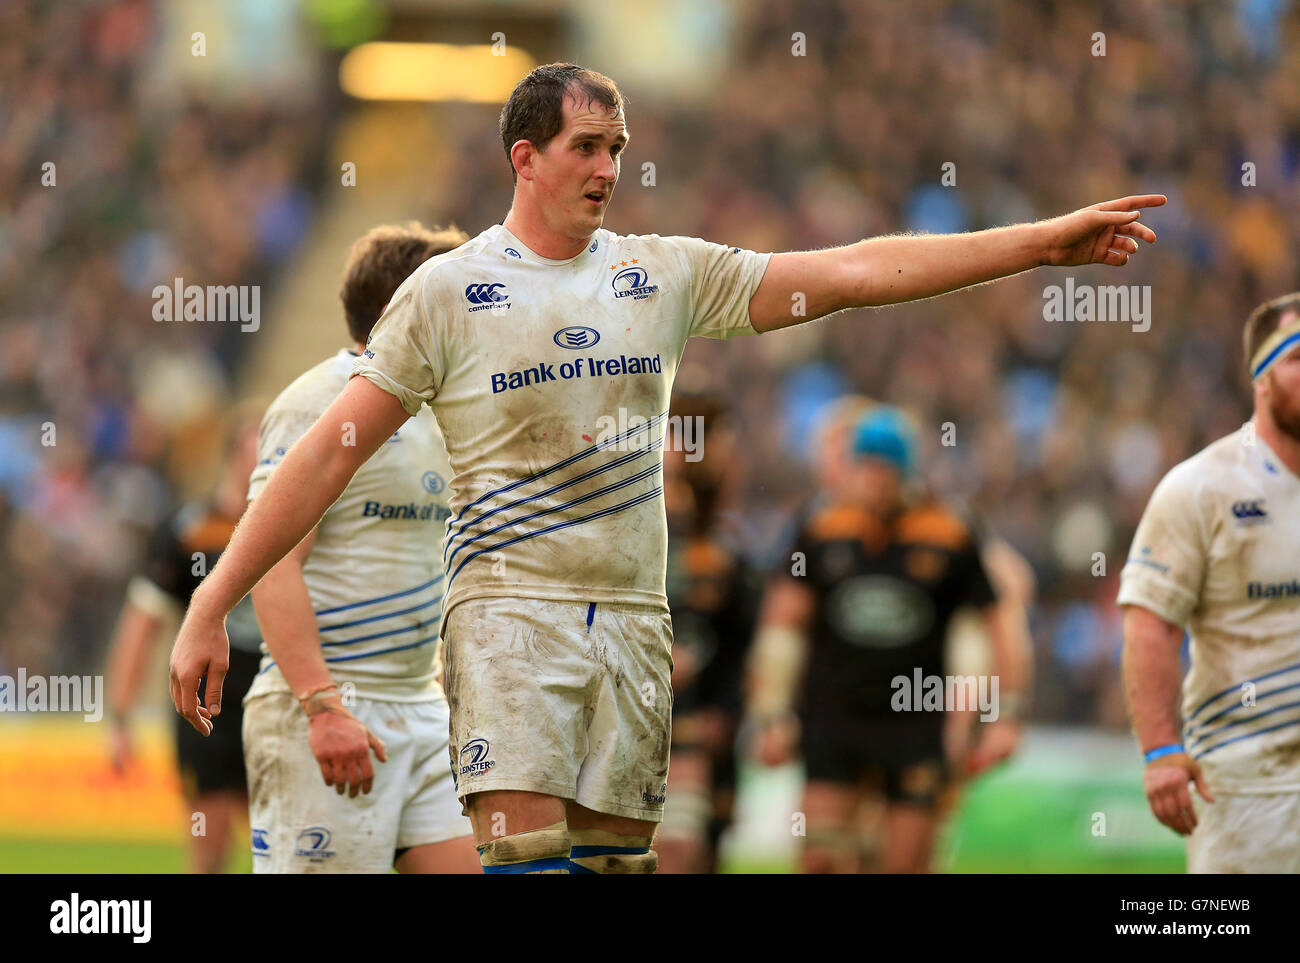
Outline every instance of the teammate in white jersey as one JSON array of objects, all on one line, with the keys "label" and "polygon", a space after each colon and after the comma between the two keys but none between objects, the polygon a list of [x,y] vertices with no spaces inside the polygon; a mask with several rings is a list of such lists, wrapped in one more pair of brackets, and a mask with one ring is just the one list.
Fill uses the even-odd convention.
[{"label": "teammate in white jersey", "polygon": [[[1187,837],[1188,872],[1300,873],[1300,580],[1300,293],[1261,304],[1246,322],[1242,341],[1253,385],[1254,414],[1250,422],[1173,468],[1156,487],[1135,535],[1117,601],[1124,607],[1124,682],[1135,731],[1146,760],[1145,789],[1153,813],[1164,824]],[[1181,685],[1181,727],[1179,718],[1180,650],[1185,627],[1191,638],[1191,668]],[[1193,782],[1201,799],[1188,792]]]},{"label": "teammate in white jersey", "polygon": [[[499,131],[517,183],[507,218],[448,255],[429,260],[398,290],[345,391],[288,455],[195,600],[173,655],[172,690],[177,709],[206,733],[218,706],[199,706],[196,680],[210,666],[218,680],[226,654],[220,616],[308,531],[372,450],[425,403],[432,406],[445,436],[453,471],[444,624],[454,766],[486,870],[496,872],[653,872],[652,836],[663,811],[669,739],[671,626],[664,591],[666,530],[661,473],[662,429],[672,381],[688,336],[724,338],[788,327],[844,309],[929,297],[1048,264],[1123,263],[1154,232],[1137,221],[1141,209],[1165,202],[1160,194],[1123,198],[1042,222],[963,235],[883,237],[829,250],[767,255],[686,237],[620,236],[601,229],[628,138],[621,95],[611,79],[572,64],[539,66],[519,83],[502,111]],[[355,425],[355,447],[338,444],[343,423]]]},{"label": "teammate in white jersey", "polygon": [[[259,582],[252,594],[264,641],[262,665],[244,701],[243,730],[255,872],[388,872],[471,872],[480,868],[468,821],[461,812],[447,763],[448,707],[437,680],[443,576],[438,547],[448,514],[447,485],[451,472],[434,416],[425,410],[396,430],[361,468],[311,532]],[[349,255],[341,295],[354,350],[344,349],[299,376],[270,406],[261,425],[258,464],[250,479],[249,498],[255,504],[289,449],[343,390],[366,338],[397,286],[424,260],[455,248],[467,238],[459,230],[432,232],[415,225],[376,228],[355,243]]]}]

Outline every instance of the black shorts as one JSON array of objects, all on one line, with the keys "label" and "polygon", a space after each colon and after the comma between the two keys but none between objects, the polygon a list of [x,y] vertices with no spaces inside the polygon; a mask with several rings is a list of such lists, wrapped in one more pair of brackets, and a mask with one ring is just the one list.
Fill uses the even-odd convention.
[{"label": "black shorts", "polygon": [[809,716],[804,719],[801,740],[807,779],[856,785],[864,783],[877,785],[887,801],[934,807],[949,777],[943,749],[943,714],[927,716],[924,722],[833,718],[829,716]]},{"label": "black shorts", "polygon": [[[260,655],[232,647],[229,668],[222,689],[222,710],[209,737],[202,736],[180,715],[175,716],[177,759],[184,790],[190,796],[225,790],[247,790],[242,743],[242,700],[259,669]],[[201,684],[200,693],[205,691]]]}]

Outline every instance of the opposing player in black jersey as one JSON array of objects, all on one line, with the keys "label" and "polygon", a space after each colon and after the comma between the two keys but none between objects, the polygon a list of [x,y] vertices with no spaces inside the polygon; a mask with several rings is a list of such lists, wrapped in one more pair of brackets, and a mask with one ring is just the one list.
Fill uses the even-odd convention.
[{"label": "opposing player in black jersey", "polygon": [[[976,703],[983,712],[977,755],[992,762],[1007,757],[1019,741],[1019,727],[1008,712],[1023,684],[1020,666],[1012,659],[977,543],[967,525],[936,499],[905,496],[904,484],[914,473],[915,445],[910,428],[897,410],[879,405],[862,417],[853,434],[853,458],[834,497],[819,498],[805,513],[790,553],[791,569],[769,583],[754,654],[750,710],[761,726],[760,755],[768,764],[789,760],[798,734],[807,776],[802,812],[806,822],[802,860],[804,872],[851,872],[860,869],[854,824],[869,787],[883,791],[885,846],[880,868],[887,872],[928,872],[938,823],[939,800],[949,767],[944,742],[946,711]],[[950,620],[965,605],[985,612],[995,660],[993,676],[950,679],[945,676],[944,647]]]},{"label": "opposing player in black jersey", "polygon": [[671,442],[665,454],[665,495],[669,521],[667,592],[672,612],[674,638],[672,683],[674,696],[671,737],[672,758],[664,820],[659,836],[660,873],[716,872],[718,840],[731,822],[736,780],[735,742],[742,708],[742,680],[745,660],[756,623],[762,587],[757,571],[745,558],[743,533],[726,511],[728,471],[735,449],[725,404],[714,394],[687,390],[674,399],[670,416]]},{"label": "opposing player in black jersey", "polygon": [[[244,509],[248,477],[256,463],[260,407],[250,404],[233,415],[226,443],[219,482],[209,498],[185,504],[162,523],[152,537],[143,570],[133,578],[110,646],[106,670],[110,711],[113,723],[112,756],[114,768],[123,772],[132,758],[130,719],[148,670],[152,650],[188,606],[191,596],[224,549]],[[190,872],[215,874],[223,869],[233,828],[247,819],[247,791],[239,724],[233,724],[206,740],[184,720],[173,717],[177,756],[186,803],[192,813],[203,813],[204,833],[188,832]],[[250,598],[246,597],[232,610],[225,622],[232,648],[225,690],[235,695],[229,706],[236,719],[241,717],[240,701],[258,670],[261,638]]]}]

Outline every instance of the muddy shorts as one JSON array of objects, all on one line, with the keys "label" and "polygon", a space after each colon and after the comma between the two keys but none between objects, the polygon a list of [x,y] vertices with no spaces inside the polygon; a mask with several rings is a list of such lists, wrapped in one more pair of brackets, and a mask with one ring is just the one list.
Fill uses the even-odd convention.
[{"label": "muddy shorts", "polygon": [[497,598],[462,601],[449,613],[443,632],[447,696],[451,707],[450,752],[459,798],[486,790],[523,790],[570,799],[597,812],[656,822],[661,821],[666,794],[672,703],[671,621],[668,611],[645,605]]},{"label": "muddy shorts", "polygon": [[1257,794],[1214,792],[1215,802],[1207,803],[1193,788],[1192,798],[1198,824],[1187,840],[1187,873],[1247,873],[1300,874],[1300,792]]},{"label": "muddy shorts", "polygon": [[292,694],[274,692],[250,698],[244,706],[243,737],[249,784],[253,864],[254,873],[386,873],[393,866],[396,851],[470,835],[473,828],[460,810],[447,764],[448,704],[443,700],[413,703],[357,699],[349,710],[384,743],[389,761],[382,763],[371,753],[375,776],[371,792],[351,798],[326,785],[309,743],[307,718]]}]

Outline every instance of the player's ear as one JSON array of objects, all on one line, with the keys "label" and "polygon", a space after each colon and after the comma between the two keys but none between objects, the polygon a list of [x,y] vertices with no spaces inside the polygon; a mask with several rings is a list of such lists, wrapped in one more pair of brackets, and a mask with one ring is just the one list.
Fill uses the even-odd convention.
[{"label": "player's ear", "polygon": [[510,156],[518,177],[525,180],[532,180],[535,175],[533,163],[536,153],[534,147],[530,141],[521,139],[512,146]]}]

